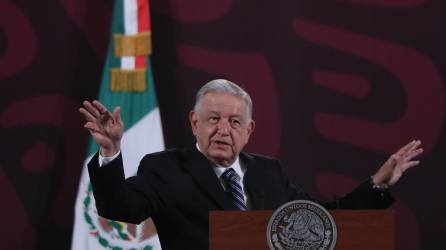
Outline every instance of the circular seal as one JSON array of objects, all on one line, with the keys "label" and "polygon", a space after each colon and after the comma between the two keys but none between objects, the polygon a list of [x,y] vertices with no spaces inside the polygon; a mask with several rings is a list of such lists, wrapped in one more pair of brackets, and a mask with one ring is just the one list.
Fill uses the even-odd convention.
[{"label": "circular seal", "polygon": [[335,247],[337,236],[337,229],[333,218],[327,210],[320,205],[311,201],[305,200],[295,200],[287,203],[283,205],[274,212],[269,221],[267,229],[267,237],[268,245],[270,250],[331,250]]}]

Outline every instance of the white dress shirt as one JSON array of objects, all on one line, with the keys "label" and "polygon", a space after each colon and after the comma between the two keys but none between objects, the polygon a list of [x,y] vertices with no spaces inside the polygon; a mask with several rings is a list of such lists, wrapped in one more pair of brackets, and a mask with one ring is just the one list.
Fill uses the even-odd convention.
[{"label": "white dress shirt", "polygon": [[105,166],[106,165],[113,160],[118,157],[121,152],[120,149],[115,155],[108,157],[101,156],[100,152],[99,150],[99,155],[98,159],[99,163],[99,167]]}]

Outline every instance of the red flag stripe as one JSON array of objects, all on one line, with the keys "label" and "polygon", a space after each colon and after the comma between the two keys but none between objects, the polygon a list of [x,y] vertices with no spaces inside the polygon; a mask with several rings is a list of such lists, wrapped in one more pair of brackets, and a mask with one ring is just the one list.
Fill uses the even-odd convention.
[{"label": "red flag stripe", "polygon": [[[139,0],[137,1],[138,9],[137,13],[138,17],[138,33],[150,31],[149,10],[149,0]],[[135,61],[135,68],[146,68],[147,66],[147,57],[145,56],[136,56]]]}]

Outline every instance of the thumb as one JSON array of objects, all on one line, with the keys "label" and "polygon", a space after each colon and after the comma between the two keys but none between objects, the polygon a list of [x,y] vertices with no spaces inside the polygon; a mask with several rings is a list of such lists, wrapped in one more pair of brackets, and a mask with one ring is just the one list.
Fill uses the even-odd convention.
[{"label": "thumb", "polygon": [[397,162],[397,157],[394,155],[392,155],[389,160],[391,161],[389,163],[392,169],[397,165],[398,161]]}]

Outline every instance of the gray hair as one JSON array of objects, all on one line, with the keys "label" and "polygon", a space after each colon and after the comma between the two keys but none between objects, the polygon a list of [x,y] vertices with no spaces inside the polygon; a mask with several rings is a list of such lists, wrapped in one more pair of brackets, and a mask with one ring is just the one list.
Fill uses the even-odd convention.
[{"label": "gray hair", "polygon": [[196,112],[201,104],[202,98],[208,93],[224,93],[236,96],[242,98],[246,102],[247,106],[247,115],[249,120],[253,119],[252,118],[253,106],[251,98],[249,94],[238,85],[228,80],[224,79],[217,79],[210,81],[200,88],[196,95],[196,99],[194,109]]}]

